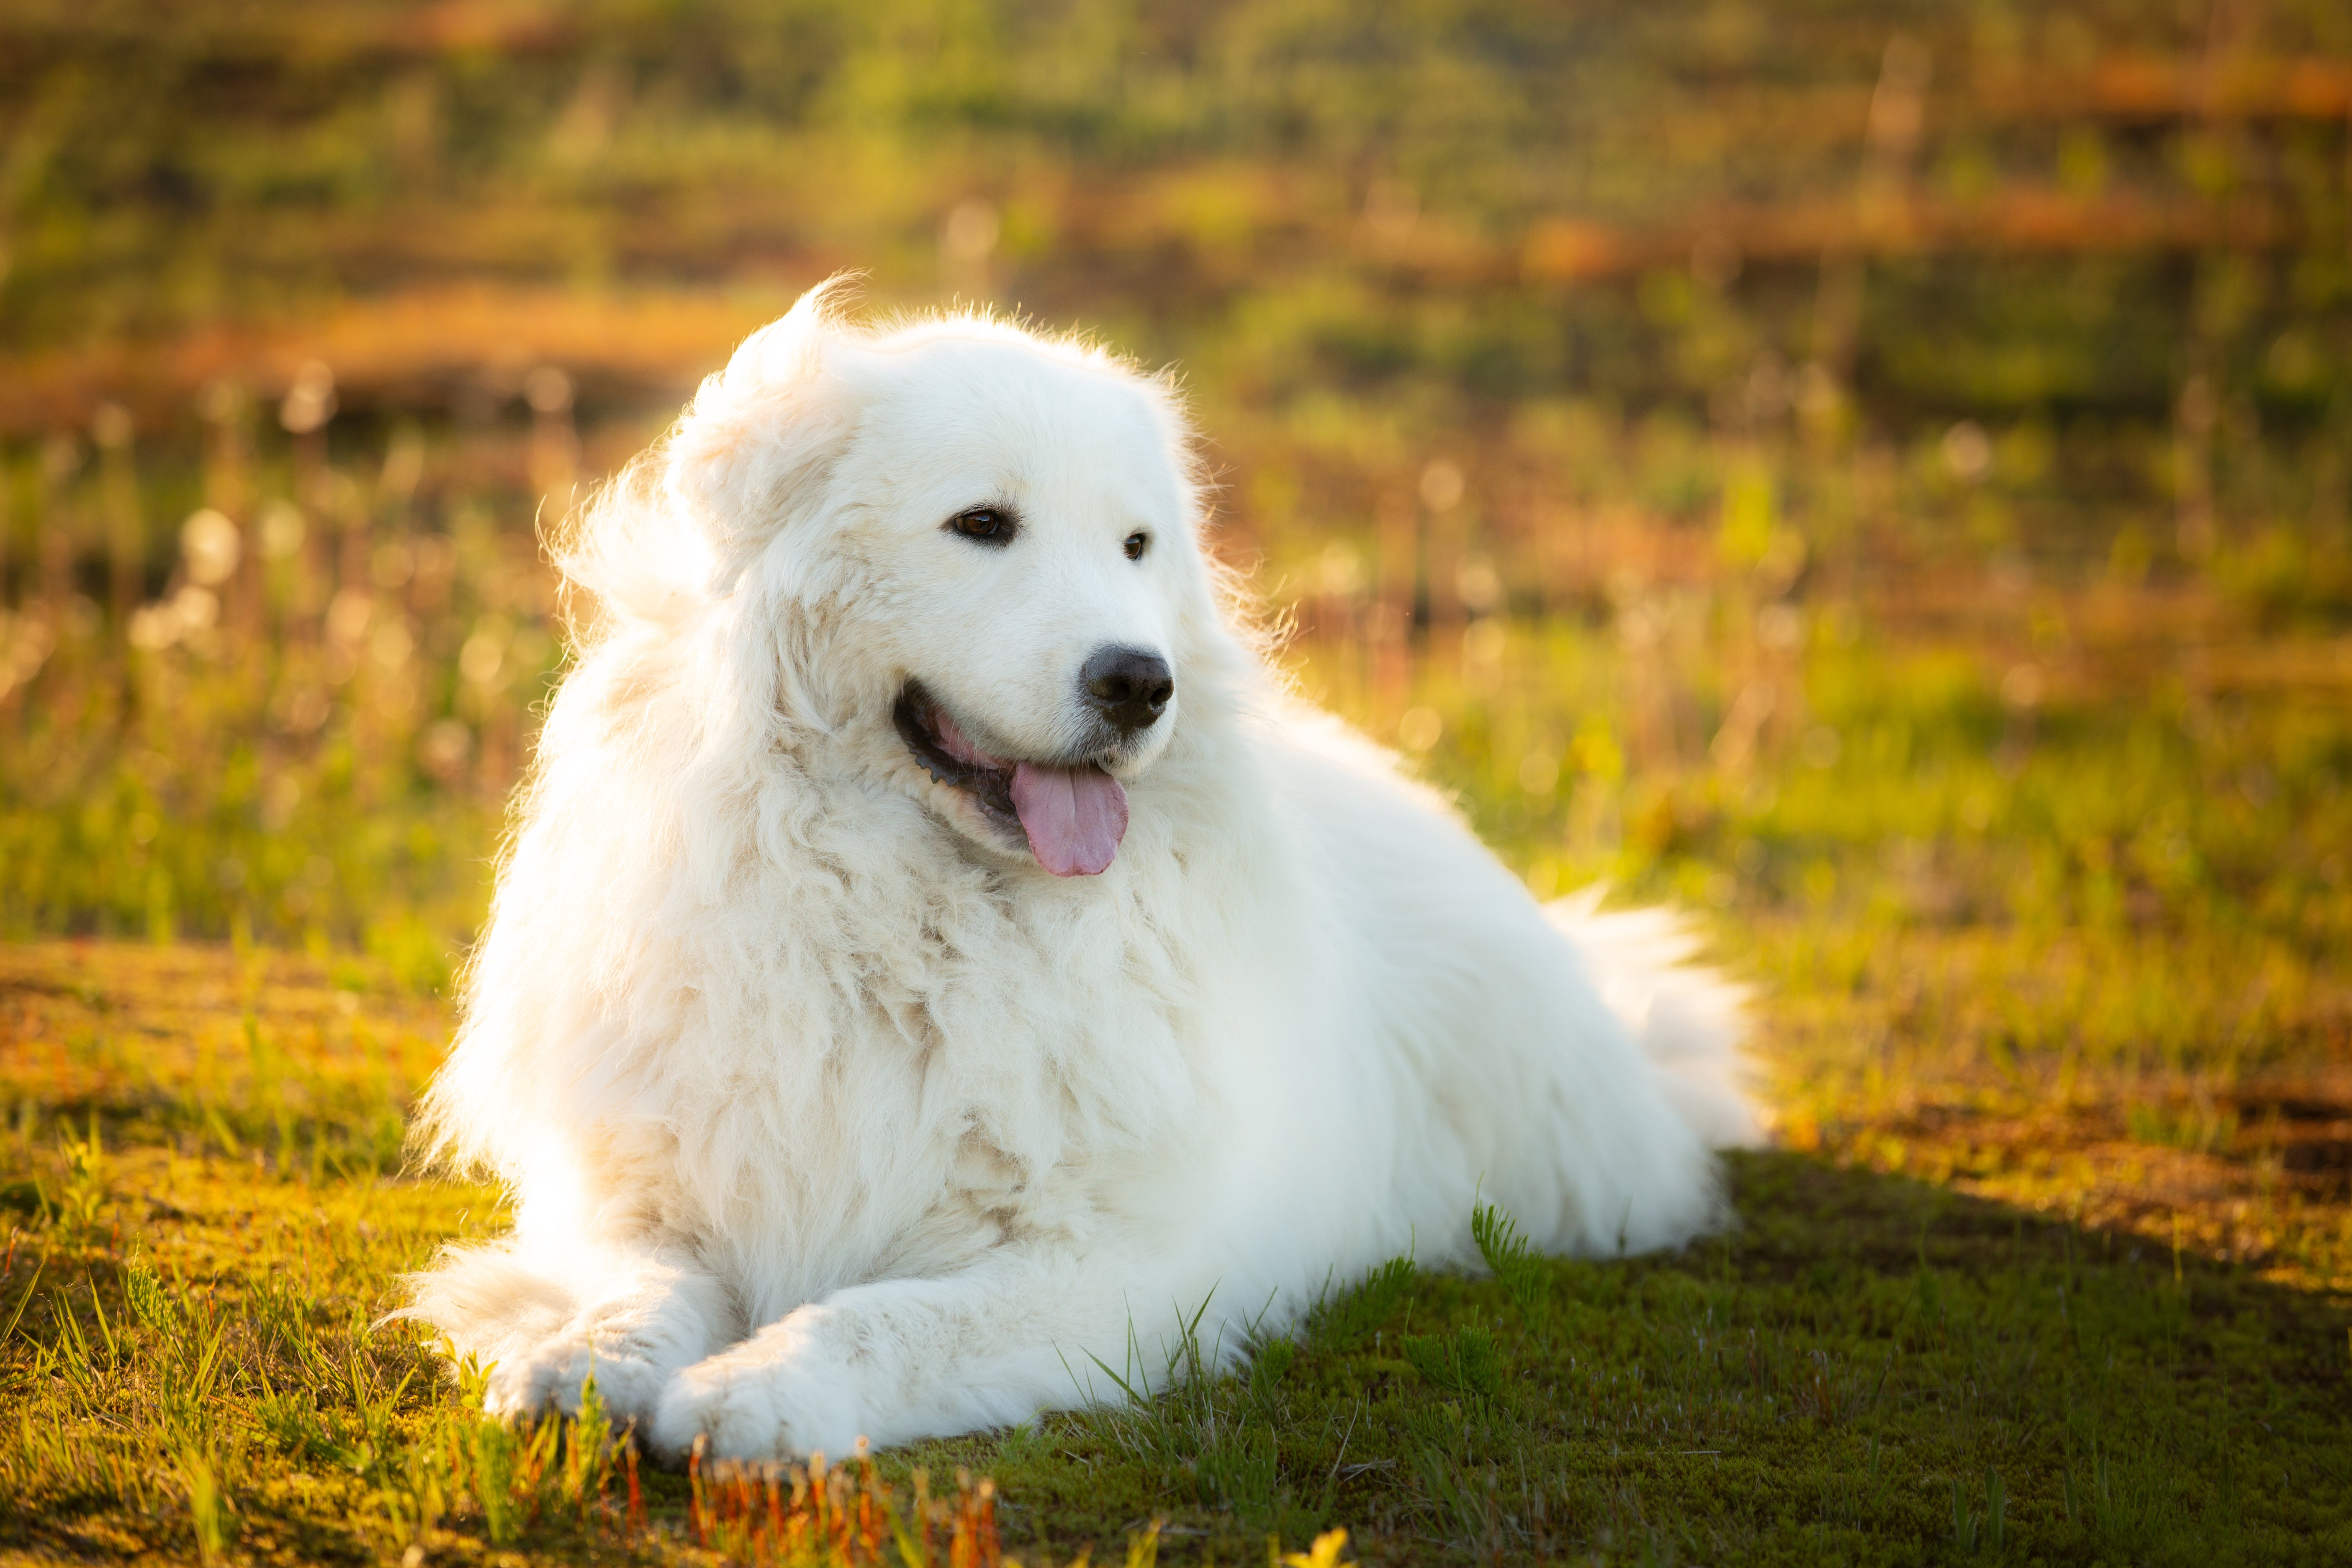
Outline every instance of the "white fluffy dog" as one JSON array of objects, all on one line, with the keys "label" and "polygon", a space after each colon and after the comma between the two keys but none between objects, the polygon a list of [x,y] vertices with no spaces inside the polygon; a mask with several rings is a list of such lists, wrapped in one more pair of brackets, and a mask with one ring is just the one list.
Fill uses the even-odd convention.
[{"label": "white fluffy dog", "polygon": [[575,1407],[585,1377],[659,1449],[765,1458],[993,1427],[1089,1397],[1088,1373],[1169,1342],[1206,1300],[1202,1341],[1227,1351],[1395,1254],[1443,1267],[1474,1263],[1468,1220],[1481,1189],[1550,1250],[1604,1254],[1677,1245],[1718,1217],[1714,1145],[1757,1137],[1738,1081],[1737,995],[1680,961],[1687,944],[1665,917],[1538,905],[1435,795],[1400,777],[1390,756],[1288,699],[1236,620],[1201,542],[1203,504],[1176,394],[1097,349],[964,316],[870,331],[844,323],[830,285],[744,342],[665,440],[591,509],[562,563],[601,612],[553,705],[427,1123],[444,1153],[495,1169],[518,1202],[509,1241],[452,1251],[416,1282],[413,1312],[493,1366],[492,1408]]}]

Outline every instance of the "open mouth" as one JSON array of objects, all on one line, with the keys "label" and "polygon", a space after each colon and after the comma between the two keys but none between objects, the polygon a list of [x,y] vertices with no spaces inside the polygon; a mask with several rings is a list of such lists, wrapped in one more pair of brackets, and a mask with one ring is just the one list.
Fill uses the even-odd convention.
[{"label": "open mouth", "polygon": [[1060,877],[1099,874],[1113,861],[1128,824],[1127,795],[1119,782],[1089,760],[1071,765],[1001,759],[978,748],[919,682],[909,680],[894,705],[894,723],[911,753],[935,781],[968,795],[989,820],[1009,832],[1019,831],[1042,867]]}]

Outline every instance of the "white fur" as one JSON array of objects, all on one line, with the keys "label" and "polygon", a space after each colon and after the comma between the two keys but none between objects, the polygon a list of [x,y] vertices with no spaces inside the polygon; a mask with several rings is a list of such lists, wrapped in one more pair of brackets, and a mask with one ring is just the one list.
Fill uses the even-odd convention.
[{"label": "white fur", "polygon": [[[1397,1253],[1439,1267],[1475,1264],[1467,1221],[1481,1186],[1548,1249],[1597,1255],[1678,1245],[1719,1216],[1712,1144],[1753,1142],[1758,1126],[1738,1086],[1737,994],[1682,962],[1687,944],[1666,917],[1538,905],[1433,794],[1400,777],[1391,756],[1286,699],[1236,623],[1199,542],[1202,508],[1174,394],[1093,348],[966,316],[863,331],[821,289],[744,343],[661,445],[600,499],[562,559],[600,615],[551,710],[428,1123],[442,1152],[496,1170],[519,1205],[510,1241],[450,1252],[415,1284],[414,1312],[494,1366],[494,1408],[575,1407],[583,1376],[671,1453],[706,1434],[720,1455],[795,1456],[1010,1424],[1091,1395],[1095,1359],[1144,1373],[1204,1300],[1203,1342],[1225,1352]],[[1175,670],[1176,701],[1136,746],[1104,755],[1129,791],[1130,827],[1107,873],[1058,880],[918,766],[889,718],[903,683],[919,679],[992,753],[1049,758],[1080,742],[1074,670],[1105,641],[1160,650]],[[995,550],[942,530],[943,520],[982,502],[1018,509],[1020,537]]]}]

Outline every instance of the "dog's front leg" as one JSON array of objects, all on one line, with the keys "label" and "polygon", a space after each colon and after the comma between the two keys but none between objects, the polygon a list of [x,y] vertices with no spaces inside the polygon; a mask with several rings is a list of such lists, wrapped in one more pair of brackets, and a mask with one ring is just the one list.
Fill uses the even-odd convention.
[{"label": "dog's front leg", "polygon": [[669,1249],[582,1243],[575,1246],[481,1249],[453,1254],[421,1281],[413,1314],[447,1331],[460,1353],[474,1353],[489,1368],[484,1404],[493,1415],[525,1415],[551,1409],[577,1414],[585,1381],[593,1376],[601,1403],[614,1420],[648,1426],[662,1391],[677,1373],[740,1334],[742,1320],[725,1285],[688,1255]]},{"label": "dog's front leg", "polygon": [[[1178,1322],[1173,1299],[1147,1305],[1165,1291],[1165,1281],[1142,1286],[1139,1273],[1103,1258],[1035,1254],[999,1258],[951,1277],[889,1281],[847,1288],[794,1311],[683,1372],[663,1394],[651,1433],[656,1448],[678,1456],[704,1437],[716,1457],[759,1459],[845,1455],[863,1437],[882,1446],[1014,1424],[1117,1388],[1094,1367],[1095,1353],[1118,1366],[1131,1335],[1154,1350]],[[1118,1282],[1135,1283],[1133,1310]]]}]

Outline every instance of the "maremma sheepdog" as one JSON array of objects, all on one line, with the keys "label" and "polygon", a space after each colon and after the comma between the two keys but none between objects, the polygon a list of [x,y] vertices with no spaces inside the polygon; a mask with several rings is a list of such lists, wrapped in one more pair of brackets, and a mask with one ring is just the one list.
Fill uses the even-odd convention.
[{"label": "maremma sheepdog", "polygon": [[547,720],[447,1062],[426,1097],[425,1134],[444,1157],[493,1170],[515,1196],[512,1237],[450,1251],[415,1282],[411,1311],[488,1367],[492,1410],[575,1409],[584,1380],[658,1452],[773,1458],[1001,1426],[1096,1397],[1098,1363],[1150,1385],[1190,1323],[1212,1358],[1229,1359],[1391,1257],[1475,1268],[1470,1217],[1483,1194],[1554,1252],[1609,1255],[1678,1245],[1721,1217],[1715,1147],[1758,1138],[1740,1081],[1737,994],[1683,961],[1690,944],[1667,916],[1538,904],[1433,792],[1402,777],[1392,757],[1287,694],[1203,548],[1203,485],[1177,392],[1097,347],[968,315],[860,328],[828,284],[745,342],[661,443],[596,499],[558,553],[594,610]]}]

